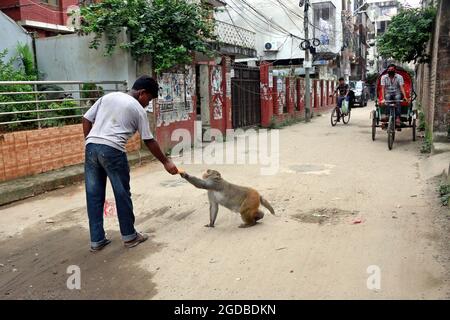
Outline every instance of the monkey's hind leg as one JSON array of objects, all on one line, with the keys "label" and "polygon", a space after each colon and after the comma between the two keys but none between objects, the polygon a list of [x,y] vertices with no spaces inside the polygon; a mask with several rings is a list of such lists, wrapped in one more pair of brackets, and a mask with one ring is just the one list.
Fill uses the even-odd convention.
[{"label": "monkey's hind leg", "polygon": [[256,221],[261,220],[264,216],[264,212],[263,212],[260,210],[259,209],[255,218]]},{"label": "monkey's hind leg", "polygon": [[238,227],[243,228],[254,226],[257,220],[260,220],[264,214],[258,210],[260,203],[259,194],[254,192],[248,194],[247,198],[242,203],[240,210],[241,217],[244,223]]}]

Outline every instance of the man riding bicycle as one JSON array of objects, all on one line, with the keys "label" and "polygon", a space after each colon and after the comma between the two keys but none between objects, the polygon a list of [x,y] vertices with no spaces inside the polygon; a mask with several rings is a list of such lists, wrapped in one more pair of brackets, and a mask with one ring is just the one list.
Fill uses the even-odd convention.
[{"label": "man riding bicycle", "polygon": [[[349,101],[349,94],[350,90],[348,84],[346,84],[344,78],[340,77],[342,78],[339,78],[339,83],[334,92],[334,94],[338,94],[337,99],[337,107],[338,105],[337,112],[337,119],[338,123],[340,121],[341,113],[342,103],[344,100]],[[334,95],[330,95],[330,97],[332,96]]]},{"label": "man riding bicycle", "polygon": [[[395,112],[396,122],[396,126],[401,127],[401,118],[400,120],[401,112],[401,105],[400,101],[403,94],[403,100],[407,101],[406,95],[404,87],[404,80],[402,76],[396,72],[396,67],[393,63],[388,66],[388,74],[383,75],[381,78],[382,98],[381,102],[382,106],[386,100],[396,100],[396,108]],[[389,114],[389,108],[386,108],[386,114]]]}]

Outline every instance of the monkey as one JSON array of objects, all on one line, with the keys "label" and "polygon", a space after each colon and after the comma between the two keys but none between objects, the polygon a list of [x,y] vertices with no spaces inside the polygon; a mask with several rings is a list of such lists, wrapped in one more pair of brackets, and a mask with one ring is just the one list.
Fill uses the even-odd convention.
[{"label": "monkey", "polygon": [[218,171],[209,169],[203,174],[202,179],[189,175],[183,170],[179,170],[180,175],[195,187],[208,190],[208,196],[210,207],[210,222],[204,227],[214,227],[220,205],[224,206],[232,211],[240,213],[242,219],[244,223],[238,227],[243,228],[254,226],[256,222],[264,217],[264,213],[259,208],[260,204],[267,208],[275,216],[275,211],[267,200],[262,197],[255,189],[232,184],[223,179],[221,175]]}]

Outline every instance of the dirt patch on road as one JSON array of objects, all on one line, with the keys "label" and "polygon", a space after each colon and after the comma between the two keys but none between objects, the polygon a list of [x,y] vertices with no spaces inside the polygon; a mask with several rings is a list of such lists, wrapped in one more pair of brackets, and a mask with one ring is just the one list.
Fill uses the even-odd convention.
[{"label": "dirt patch on road", "polygon": [[316,223],[320,225],[328,223],[329,224],[336,224],[344,220],[349,217],[355,217],[360,212],[356,211],[352,211],[344,210],[336,208],[316,208],[318,209],[313,209],[306,212],[300,212],[291,216],[294,219],[304,223]]},{"label": "dirt patch on road", "polygon": [[[78,225],[63,228],[59,227],[49,231],[43,226],[36,225],[23,231],[23,236],[10,238],[0,243],[0,299],[149,299],[157,293],[152,278],[153,274],[143,270],[136,264],[152,253],[158,251],[162,248],[162,244],[155,243],[151,239],[135,248],[129,249],[124,248],[118,232],[109,232],[113,242],[100,252],[92,253],[88,251],[88,230]],[[72,265],[79,266],[81,275],[81,289],[69,290],[66,285],[68,277],[67,268]]]}]

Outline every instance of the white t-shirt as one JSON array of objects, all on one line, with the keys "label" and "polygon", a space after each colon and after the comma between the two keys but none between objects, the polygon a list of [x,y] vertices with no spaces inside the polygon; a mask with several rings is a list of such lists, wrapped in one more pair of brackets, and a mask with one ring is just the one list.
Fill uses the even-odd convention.
[{"label": "white t-shirt", "polygon": [[91,143],[102,144],[110,146],[124,152],[126,151],[125,145],[130,138],[138,131],[143,141],[153,139],[145,110],[135,98],[123,92],[113,92],[102,97],[85,113],[84,118],[93,123],[92,129],[86,139],[86,144]]}]

